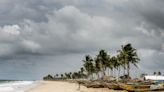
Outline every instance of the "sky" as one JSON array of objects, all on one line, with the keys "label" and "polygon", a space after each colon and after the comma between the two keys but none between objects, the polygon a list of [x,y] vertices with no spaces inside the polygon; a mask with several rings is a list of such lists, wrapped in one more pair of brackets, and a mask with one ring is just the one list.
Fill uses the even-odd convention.
[{"label": "sky", "polygon": [[129,43],[131,43],[133,47],[137,49],[138,56],[141,59],[138,66],[138,69],[132,67],[132,75],[136,75],[142,73],[146,73],[151,74],[155,71],[160,71],[164,73],[164,13],[164,0],[0,0],[0,79],[32,80],[40,80],[44,76],[48,74],[52,74],[61,73],[72,71],[77,71],[83,64],[82,60],[89,54],[93,57],[97,54],[100,49],[106,50],[109,54],[113,55],[117,53],[116,51],[122,47],[120,46]]}]

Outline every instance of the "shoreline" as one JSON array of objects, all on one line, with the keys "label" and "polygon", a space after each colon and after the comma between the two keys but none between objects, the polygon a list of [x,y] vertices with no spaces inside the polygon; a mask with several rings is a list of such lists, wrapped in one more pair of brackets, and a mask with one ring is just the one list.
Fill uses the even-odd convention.
[{"label": "shoreline", "polygon": [[40,83],[32,88],[25,91],[26,92],[127,92],[125,91],[119,91],[111,90],[107,88],[87,88],[81,85],[80,87],[80,91],[79,89],[78,91],[79,85],[75,83],[66,82],[62,81],[41,81]]},{"label": "shoreline", "polygon": [[34,81],[36,82],[24,90],[24,92],[28,92],[41,86],[42,85],[44,85],[44,81]]}]

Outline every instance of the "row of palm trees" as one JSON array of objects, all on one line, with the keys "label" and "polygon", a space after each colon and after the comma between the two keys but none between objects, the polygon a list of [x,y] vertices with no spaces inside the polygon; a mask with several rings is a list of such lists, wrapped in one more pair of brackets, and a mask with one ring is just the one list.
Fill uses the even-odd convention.
[{"label": "row of palm trees", "polygon": [[[123,70],[123,75],[127,75],[129,79],[130,77],[130,71],[131,65],[134,65],[136,68],[140,58],[139,60],[135,47],[134,49],[130,43],[129,44],[123,45],[122,45],[120,50],[117,51],[117,55],[112,56],[104,50],[100,50],[98,54],[93,59],[90,55],[86,55],[84,60],[83,61],[84,64],[83,65],[78,72],[71,73],[65,73],[64,76],[61,76],[59,77],[72,79],[77,78],[88,78],[93,79],[96,74],[98,79],[102,78],[102,77],[107,75],[107,71],[108,73],[108,75],[113,76],[115,72],[113,71],[117,71],[119,77],[120,73],[120,70]],[[109,73],[110,71],[110,75]]]},{"label": "row of palm trees", "polygon": [[60,74],[57,74],[53,76],[49,74],[47,76],[43,77],[43,80],[59,80],[70,79],[74,79],[87,78],[86,74],[85,74],[81,72],[83,70],[81,70],[77,72],[72,72],[74,73],[71,72],[58,75]]},{"label": "row of palm trees", "polygon": [[87,74],[87,76],[93,76],[95,73],[99,79],[100,74],[99,76],[100,73],[102,78],[104,75],[105,77],[107,69],[109,71],[110,69],[111,73],[110,75],[114,75],[112,74],[114,70],[117,70],[118,74],[118,76],[120,75],[120,71],[122,68],[124,72],[123,75],[125,75],[125,71],[127,71],[127,75],[129,79],[130,75],[130,69],[131,67],[129,66],[134,65],[136,68],[137,66],[137,65],[140,59],[139,59],[135,48],[133,48],[131,44],[125,44],[127,45],[122,45],[120,50],[117,51],[117,55],[113,56],[109,55],[105,50],[100,50],[98,55],[93,59],[90,55],[87,55],[85,58],[85,60],[83,60],[84,64],[83,66]]}]

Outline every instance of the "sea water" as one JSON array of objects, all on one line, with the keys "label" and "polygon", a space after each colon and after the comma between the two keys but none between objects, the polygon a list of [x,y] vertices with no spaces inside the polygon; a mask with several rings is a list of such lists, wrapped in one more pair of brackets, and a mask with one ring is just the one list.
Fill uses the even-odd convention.
[{"label": "sea water", "polygon": [[33,81],[0,81],[0,92],[23,92],[28,89],[36,85],[37,83]]}]

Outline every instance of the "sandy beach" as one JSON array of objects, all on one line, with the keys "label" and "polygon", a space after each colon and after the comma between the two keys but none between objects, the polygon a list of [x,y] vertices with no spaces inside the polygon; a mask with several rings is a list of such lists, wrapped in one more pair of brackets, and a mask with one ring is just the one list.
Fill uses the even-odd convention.
[{"label": "sandy beach", "polygon": [[126,92],[124,91],[116,91],[110,90],[106,88],[96,89],[98,88],[87,88],[83,86],[80,87],[80,91],[78,88],[78,84],[65,82],[53,81],[42,81],[41,84],[40,84],[37,86],[33,88],[26,91],[27,92]]}]

